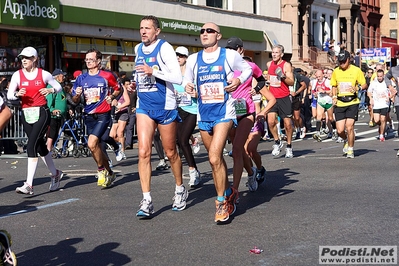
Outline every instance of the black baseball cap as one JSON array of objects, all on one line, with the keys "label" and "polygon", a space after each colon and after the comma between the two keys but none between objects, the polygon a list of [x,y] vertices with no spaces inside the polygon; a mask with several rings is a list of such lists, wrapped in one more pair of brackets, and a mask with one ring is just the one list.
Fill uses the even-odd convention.
[{"label": "black baseball cap", "polygon": [[243,47],[243,42],[240,38],[236,37],[230,37],[227,41],[226,48],[228,48],[236,50],[241,47]]},{"label": "black baseball cap", "polygon": [[349,57],[350,59],[350,53],[346,50],[342,51],[338,54],[338,61],[341,62],[345,62]]}]

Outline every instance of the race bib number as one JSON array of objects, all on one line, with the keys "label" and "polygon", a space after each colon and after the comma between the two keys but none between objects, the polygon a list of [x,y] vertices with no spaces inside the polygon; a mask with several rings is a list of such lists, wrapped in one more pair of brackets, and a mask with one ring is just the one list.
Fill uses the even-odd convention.
[{"label": "race bib number", "polygon": [[269,76],[270,80],[270,86],[276,87],[280,87],[281,85],[281,80],[277,77],[279,76],[271,75]]},{"label": "race bib number", "polygon": [[176,100],[178,107],[187,106],[191,105],[191,96],[185,92],[181,92],[183,93],[177,93],[176,96]]},{"label": "race bib number", "polygon": [[203,104],[220,103],[224,102],[224,87],[223,82],[215,82],[211,83],[207,83],[200,85],[200,89],[201,99]]},{"label": "race bib number", "polygon": [[246,101],[244,98],[238,98],[240,99],[236,99],[235,109],[237,117],[238,116],[239,116],[247,114]]},{"label": "race bib number", "polygon": [[24,108],[23,111],[25,119],[28,124],[32,124],[38,121],[40,116],[40,107],[30,107],[28,108]]},{"label": "race bib number", "polygon": [[85,88],[84,93],[86,101],[87,104],[91,104],[100,101],[100,98],[101,88]]},{"label": "race bib number", "polygon": [[353,93],[351,92],[352,88],[352,83],[350,82],[339,82],[339,93]]},{"label": "race bib number", "polygon": [[156,80],[154,76],[149,76],[144,73],[138,73],[138,91],[141,92],[153,92],[158,91],[158,89],[156,85]]}]

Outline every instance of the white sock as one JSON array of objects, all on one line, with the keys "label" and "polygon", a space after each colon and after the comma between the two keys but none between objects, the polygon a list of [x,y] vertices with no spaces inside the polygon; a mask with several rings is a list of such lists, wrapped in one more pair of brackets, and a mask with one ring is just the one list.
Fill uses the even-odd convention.
[{"label": "white sock", "polygon": [[43,161],[48,168],[51,173],[53,176],[57,174],[57,170],[54,164],[51,154],[51,152],[49,152],[46,156],[42,157],[41,157]]},{"label": "white sock", "polygon": [[26,183],[32,187],[33,185],[33,180],[37,166],[38,162],[38,158],[28,158],[27,174],[27,178]]},{"label": "white sock", "polygon": [[177,192],[183,192],[184,190],[184,186],[182,185],[178,186],[177,184],[175,190]]},{"label": "white sock", "polygon": [[143,194],[143,198],[150,202],[152,201],[152,199],[150,193],[151,192],[144,192]]}]

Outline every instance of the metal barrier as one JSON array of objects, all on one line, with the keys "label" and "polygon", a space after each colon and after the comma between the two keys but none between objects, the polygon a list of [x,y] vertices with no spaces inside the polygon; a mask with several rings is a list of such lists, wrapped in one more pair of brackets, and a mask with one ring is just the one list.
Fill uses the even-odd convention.
[{"label": "metal barrier", "polygon": [[10,120],[8,124],[4,129],[2,133],[2,139],[11,139],[21,141],[25,141],[27,140],[27,136],[24,131],[23,128],[21,116],[21,107],[15,106],[11,107],[10,108],[13,115]]}]

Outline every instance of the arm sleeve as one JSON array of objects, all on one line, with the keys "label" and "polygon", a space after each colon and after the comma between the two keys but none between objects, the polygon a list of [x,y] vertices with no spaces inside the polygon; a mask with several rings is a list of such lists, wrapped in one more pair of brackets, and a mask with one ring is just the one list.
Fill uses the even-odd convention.
[{"label": "arm sleeve", "polygon": [[157,59],[161,66],[161,70],[157,69],[153,69],[153,75],[155,77],[174,84],[182,84],[182,76],[179,63],[178,63],[175,52],[173,48],[169,43],[166,42],[162,44]]},{"label": "arm sleeve", "polygon": [[60,84],[60,83],[57,82],[49,72],[43,70],[42,72],[43,80],[46,84],[49,84],[53,89],[54,87],[55,93],[57,93],[61,92],[62,88]]},{"label": "arm sleeve", "polygon": [[7,98],[10,100],[17,100],[18,98],[14,95],[17,90],[19,87],[19,79],[20,81],[19,71],[16,71],[12,76],[8,90],[7,94]]},{"label": "arm sleeve", "polygon": [[187,84],[188,83],[196,83],[194,79],[195,79],[195,66],[197,59],[197,54],[194,54],[189,56],[186,62],[186,67],[184,75],[184,77],[182,85],[184,88]]},{"label": "arm sleeve", "polygon": [[252,69],[250,65],[244,60],[238,52],[233,50],[227,49],[226,52],[226,59],[228,63],[233,69],[233,70],[237,70],[241,72],[240,76],[237,78],[241,80],[241,84],[246,81],[246,80],[252,76]]}]

